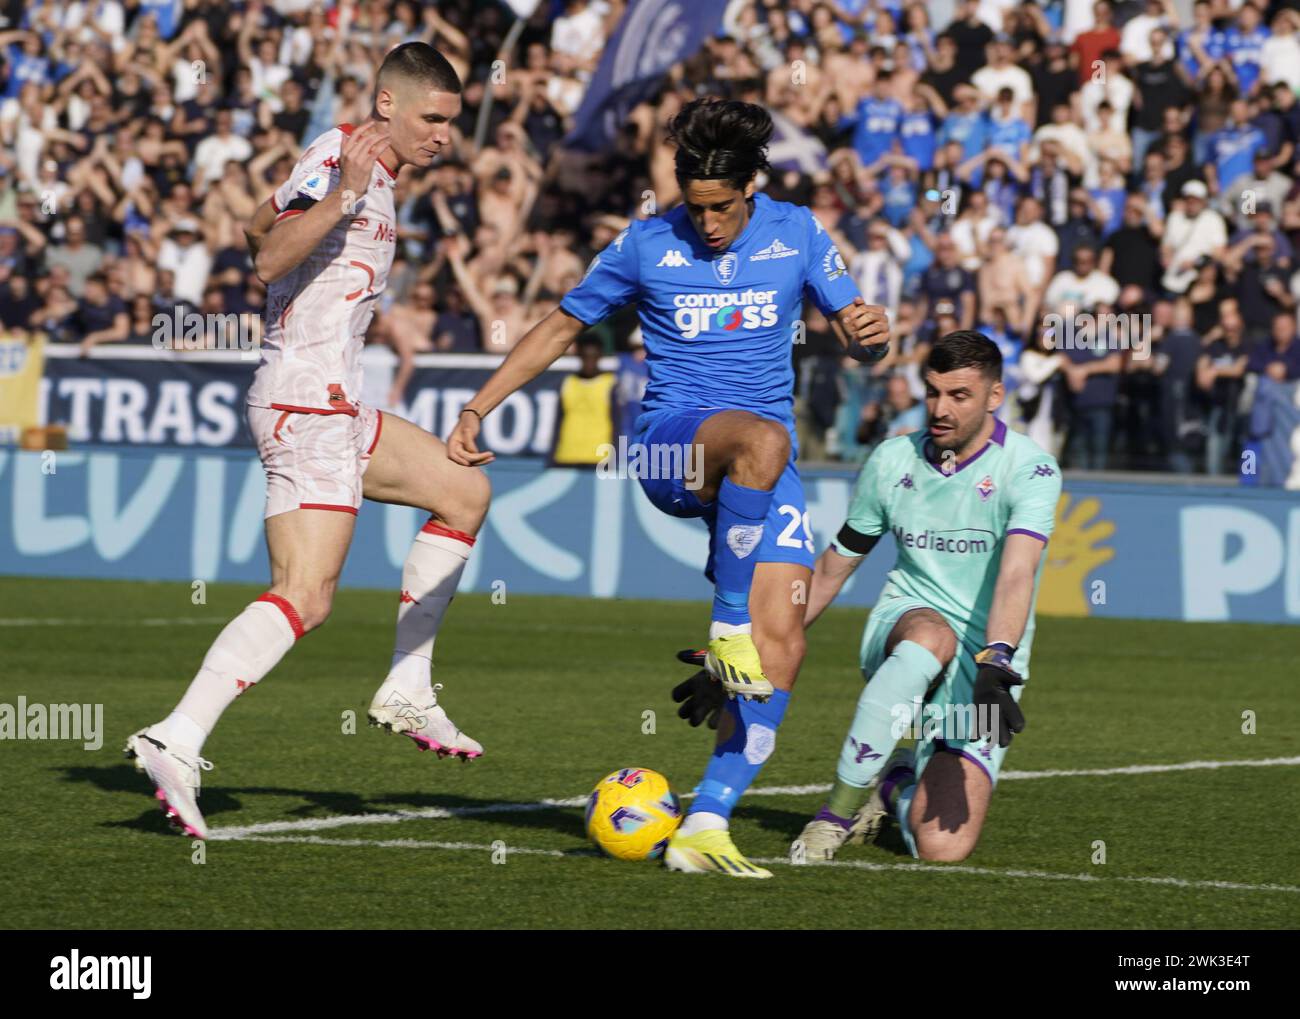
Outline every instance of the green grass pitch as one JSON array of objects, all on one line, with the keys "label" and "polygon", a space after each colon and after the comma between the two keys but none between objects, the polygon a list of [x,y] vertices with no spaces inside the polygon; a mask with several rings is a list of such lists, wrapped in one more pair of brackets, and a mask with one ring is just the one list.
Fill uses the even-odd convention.
[{"label": "green grass pitch", "polygon": [[[697,782],[713,737],[678,720],[668,692],[687,672],[672,653],[700,638],[707,610],[702,604],[515,597],[495,606],[487,594],[464,594],[453,605],[435,654],[444,701],[457,722],[486,745],[484,758],[466,765],[418,752],[408,740],[366,728],[365,709],[388,661],[395,604],[391,592],[341,592],[332,619],[230,709],[204,751],[213,762],[200,802],[213,828],[446,808],[452,816],[262,832],[260,838],[293,841],[211,840],[200,864],[190,841],[169,831],[145,781],[119,754],[123,738],[172,707],[220,626],[259,592],[255,588],[210,584],[206,605],[192,605],[189,585],[10,579],[0,580],[0,702],[103,703],[105,745],[95,753],[69,742],[0,741],[0,800],[6,880],[0,884],[0,926],[8,928],[493,928],[1290,927],[1300,913],[1294,763],[1123,774],[1009,778],[996,791],[981,845],[962,866],[916,865],[893,844],[847,850],[832,867],[773,866],[777,878],[763,883],[671,874],[652,864],[619,863],[596,855],[584,840],[581,808],[461,810],[583,796],[601,776],[623,765],[660,769],[682,793]],[[1014,773],[1300,757],[1300,698],[1296,698],[1294,627],[1041,619],[1025,706],[1028,724],[1005,764]],[[808,659],[760,789],[827,783],[861,683],[855,664],[863,613],[833,608],[811,632]],[[754,858],[779,858],[822,799],[818,793],[760,792],[741,801],[734,823],[737,844]],[[1256,734],[1242,734],[1245,711],[1255,712]],[[1093,863],[1095,842],[1105,842],[1106,863]],[[344,733],[346,712],[356,713],[356,734]]]}]

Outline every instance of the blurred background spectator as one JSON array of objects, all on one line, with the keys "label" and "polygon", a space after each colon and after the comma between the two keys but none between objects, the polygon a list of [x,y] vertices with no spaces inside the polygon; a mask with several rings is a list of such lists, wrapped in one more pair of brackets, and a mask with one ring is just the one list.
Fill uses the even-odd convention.
[{"label": "blurred background spectator", "polygon": [[[91,348],[149,341],[152,312],[260,313],[265,289],[252,272],[242,226],[318,132],[368,115],[374,71],[389,47],[418,38],[441,48],[467,85],[450,152],[427,171],[404,170],[397,185],[398,256],[366,349],[377,399],[400,406],[417,356],[508,352],[632,219],[664,212],[679,200],[663,125],[692,96],[718,94],[766,103],[780,122],[773,169],[760,183],[774,197],[808,205],[836,242],[865,297],[890,309],[897,340],[887,360],[869,368],[843,358],[823,318],[809,307],[793,353],[802,455],[857,462],[886,437],[917,426],[925,394],[919,367],[933,338],[952,328],[980,328],[999,343],[1007,363],[1005,418],[1075,466],[1236,472],[1258,377],[1285,383],[1300,374],[1294,315],[1300,290],[1294,247],[1300,240],[1300,15],[1287,2],[1025,0],[733,0],[704,50],[672,68],[600,152],[563,144],[608,41],[630,5],[624,0],[544,0],[515,33],[510,8],[493,0],[248,0],[160,0],[22,3],[0,2],[0,325]],[[626,434],[644,388],[647,360],[631,309],[590,331],[581,354],[618,354],[608,427]],[[1047,315],[1110,321],[1103,345],[1057,345]],[[608,383],[579,373],[571,390]]]}]

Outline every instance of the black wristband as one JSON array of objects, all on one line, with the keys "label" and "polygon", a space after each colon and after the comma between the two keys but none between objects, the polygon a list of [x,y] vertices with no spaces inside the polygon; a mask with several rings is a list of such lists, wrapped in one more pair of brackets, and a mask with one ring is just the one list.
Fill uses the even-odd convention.
[{"label": "black wristband", "polygon": [[875,364],[884,359],[890,350],[887,342],[879,346],[863,347],[859,344],[851,343],[847,352],[851,358],[860,363],[871,365]]},{"label": "black wristband", "polygon": [[462,416],[464,412],[474,413],[479,419],[481,423],[483,420],[483,415],[475,409],[467,407],[463,407],[461,412]]}]

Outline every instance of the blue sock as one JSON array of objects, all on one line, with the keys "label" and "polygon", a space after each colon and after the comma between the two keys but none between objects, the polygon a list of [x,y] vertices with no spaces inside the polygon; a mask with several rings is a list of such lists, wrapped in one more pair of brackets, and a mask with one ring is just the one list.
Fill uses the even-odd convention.
[{"label": "blue sock", "polygon": [[763,536],[763,528],[773,497],[773,490],[758,490],[735,484],[728,478],[724,478],[719,488],[714,533],[714,568],[715,590],[713,620],[734,625],[749,624],[749,598],[757,558],[755,554]]},{"label": "blue sock", "polygon": [[713,813],[727,819],[743,792],[751,785],[775,747],[776,731],[784,716],[790,696],[788,691],[776,690],[767,702],[748,701],[740,698],[728,700],[726,708],[735,722],[734,731],[726,742],[715,746],[713,755],[696,790],[697,795],[688,811],[688,815],[703,812]]},{"label": "blue sock", "polygon": [[914,776],[910,783],[902,787],[897,797],[894,808],[894,813],[906,847],[914,858],[919,858],[915,836],[910,827],[910,811],[917,789],[918,782]]}]

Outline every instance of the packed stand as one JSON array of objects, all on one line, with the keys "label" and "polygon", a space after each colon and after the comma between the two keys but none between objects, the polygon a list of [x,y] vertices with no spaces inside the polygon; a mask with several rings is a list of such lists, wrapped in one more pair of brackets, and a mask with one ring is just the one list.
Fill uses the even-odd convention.
[{"label": "packed stand", "polygon": [[[794,347],[803,456],[859,462],[882,439],[924,426],[921,365],[933,337],[956,328],[980,328],[1004,349],[1008,420],[1074,467],[1233,473],[1270,418],[1259,407],[1300,375],[1295,313],[1300,284],[1292,249],[1300,239],[1300,193],[1294,174],[1300,128],[1300,15],[1286,6],[1198,2],[1182,14],[1172,0],[1131,3],[965,1],[951,6],[858,1],[735,0],[707,49],[673,68],[652,100],[634,109],[606,151],[588,154],[561,145],[625,3],[602,0],[542,3],[506,52],[513,14],[499,2],[221,3],[205,0],[11,3],[0,39],[0,325],[82,344],[151,343],[155,313],[259,314],[265,290],[252,271],[242,227],[316,133],[367,117],[375,68],[392,45],[421,38],[447,54],[467,86],[450,157],[399,177],[399,253],[369,340],[393,361],[380,398],[400,403],[419,352],[504,353],[580,279],[587,262],[633,218],[667,211],[679,198],[662,126],[693,95],[715,94],[762,103],[779,116],[780,137],[764,187],[773,197],[808,205],[838,244],[866,299],[889,307],[897,339],[887,360],[869,368],[841,357],[828,325],[810,305]],[[608,352],[619,354],[615,415],[631,420],[646,371],[631,308],[593,330]]]}]

